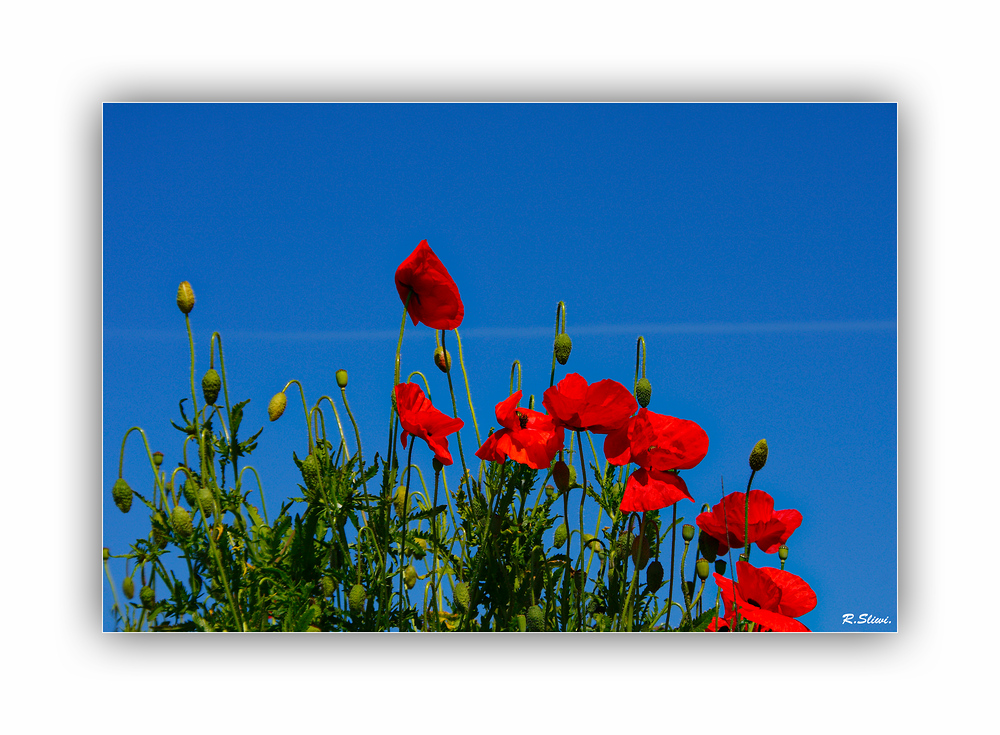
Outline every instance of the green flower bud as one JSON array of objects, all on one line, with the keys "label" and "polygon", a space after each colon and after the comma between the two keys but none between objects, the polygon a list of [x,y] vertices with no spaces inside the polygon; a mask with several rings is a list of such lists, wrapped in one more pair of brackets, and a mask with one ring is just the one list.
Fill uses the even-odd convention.
[{"label": "green flower bud", "polygon": [[761,470],[765,466],[768,455],[768,448],[766,439],[762,439],[757,442],[752,451],[749,458],[749,465],[754,472]]},{"label": "green flower bud", "polygon": [[310,452],[302,462],[301,471],[306,487],[306,492],[307,498],[310,502],[315,499],[316,494],[319,490],[321,482],[321,473],[319,460],[314,452]]},{"label": "green flower bud", "polygon": [[682,537],[685,542],[689,542],[693,540],[694,537],[695,527],[689,524],[684,524],[682,527]]},{"label": "green flower bud", "polygon": [[654,560],[654,561],[650,563],[646,571],[647,586],[652,592],[658,590],[662,583],[664,572],[662,565],[659,561]]},{"label": "green flower bud", "polygon": [[323,596],[328,598],[333,596],[335,589],[335,585],[333,580],[331,577],[325,576],[320,580],[321,584],[321,589]]},{"label": "green flower bud", "polygon": [[526,632],[527,628],[526,616],[523,614],[518,614],[516,617],[519,632]]},{"label": "green flower bud", "polygon": [[188,281],[184,281],[179,284],[176,301],[177,305],[184,314],[189,314],[193,309],[195,302],[195,296],[191,285]]},{"label": "green flower bud", "polygon": [[403,579],[407,589],[413,589],[417,580],[417,572],[413,565],[407,565],[403,571]]},{"label": "green flower bud", "polygon": [[413,498],[412,497],[407,497],[407,488],[401,485],[395,491],[392,502],[398,518],[402,518],[405,510],[409,516],[409,508],[406,506],[412,506]]},{"label": "green flower bud", "polygon": [[561,333],[555,337],[554,344],[554,353],[557,360],[561,365],[565,365],[570,355],[572,347],[572,342],[569,336],[565,333]]},{"label": "green flower bud", "polygon": [[442,462],[435,457],[432,460],[432,465],[433,469],[436,474],[441,472],[444,466]]},{"label": "green flower bud", "polygon": [[788,554],[788,547],[785,545],[780,545],[778,551],[779,560],[783,561],[787,560]]},{"label": "green flower bud", "polygon": [[222,384],[219,374],[214,368],[210,368],[206,373],[202,380],[202,388],[204,398],[207,404],[214,405],[220,391]]},{"label": "green flower bud", "polygon": [[469,610],[470,602],[470,593],[468,584],[465,582],[460,582],[455,585],[453,592],[453,603],[456,609],[461,613],[465,613]]},{"label": "green flower bud", "polygon": [[191,536],[193,532],[193,525],[189,512],[179,505],[174,507],[171,513],[170,518],[171,525],[176,533],[185,538]]},{"label": "green flower bud", "polygon": [[155,594],[152,588],[145,584],[140,591],[140,601],[143,608],[152,609],[155,604]]},{"label": "green flower bud", "polygon": [[151,518],[151,523],[153,540],[157,547],[161,549],[165,548],[169,540],[169,536],[161,527],[166,525],[165,521],[161,513],[157,510]]},{"label": "green flower bud", "polygon": [[350,591],[348,596],[349,606],[352,613],[356,615],[360,614],[366,601],[367,597],[365,588],[360,584],[355,584]]},{"label": "green flower bud", "polygon": [[553,470],[553,480],[560,492],[564,493],[568,491],[571,483],[570,478],[570,467],[564,461],[560,460],[555,463]]},{"label": "green flower bud", "polygon": [[133,494],[129,485],[123,478],[120,478],[114,483],[112,492],[113,498],[116,505],[123,513],[128,513],[131,507]]},{"label": "green flower bud", "polygon": [[565,522],[557,527],[554,534],[554,544],[556,548],[560,548],[566,543],[568,536],[568,530]]},{"label": "green flower bud", "polygon": [[699,579],[703,580],[707,579],[710,571],[709,562],[703,558],[699,558],[696,563],[696,572]]},{"label": "green flower bud", "polygon": [[133,599],[135,593],[133,577],[128,576],[123,579],[122,586],[122,590],[125,597],[130,600]]},{"label": "green flower bud", "polygon": [[634,537],[631,548],[632,558],[637,568],[641,570],[645,568],[651,554],[649,534],[644,534],[640,542],[640,538],[638,535]]},{"label": "green flower bud", "polygon": [[163,452],[157,451],[152,454],[154,465],[157,467],[161,467],[163,460]]},{"label": "green flower bud", "polygon": [[725,560],[719,559],[714,562],[715,572],[721,575],[725,575],[727,567],[727,564]]},{"label": "green flower bud", "polygon": [[525,614],[527,630],[531,632],[544,632],[545,628],[545,623],[544,614],[540,606],[534,605],[529,607]]},{"label": "green flower bud", "polygon": [[[214,514],[215,504],[215,500],[214,495],[210,487],[202,485],[203,486],[196,486],[194,490],[197,494],[195,501],[191,507],[196,510],[202,510],[203,514],[206,518],[210,517]],[[194,484],[193,480],[190,484]]]},{"label": "green flower bud", "polygon": [[439,346],[434,350],[434,363],[442,372],[446,373],[450,372],[451,364],[451,359],[450,352],[446,350],[443,347]]},{"label": "green flower bud", "polygon": [[648,406],[651,398],[651,385],[648,379],[642,376],[636,384],[635,392],[635,396],[639,405],[644,408]]},{"label": "green flower bud", "polygon": [[110,557],[110,551],[107,547],[103,547],[103,561],[108,561]]},{"label": "green flower bud", "polygon": [[276,421],[283,413],[287,404],[287,398],[284,392],[279,392],[273,396],[268,405],[267,410],[270,421]]},{"label": "green flower bud", "polygon": [[339,388],[346,388],[348,384],[348,374],[346,370],[342,369],[338,369],[335,375],[336,381]]}]

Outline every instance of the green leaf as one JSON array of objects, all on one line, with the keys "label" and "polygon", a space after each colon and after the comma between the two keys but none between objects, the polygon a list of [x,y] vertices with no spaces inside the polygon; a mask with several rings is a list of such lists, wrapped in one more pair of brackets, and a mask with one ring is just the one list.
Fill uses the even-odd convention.
[{"label": "green leaf", "polygon": [[412,514],[407,514],[407,521],[413,521],[427,519],[440,514],[446,511],[448,506],[446,505],[439,505],[432,508]]}]

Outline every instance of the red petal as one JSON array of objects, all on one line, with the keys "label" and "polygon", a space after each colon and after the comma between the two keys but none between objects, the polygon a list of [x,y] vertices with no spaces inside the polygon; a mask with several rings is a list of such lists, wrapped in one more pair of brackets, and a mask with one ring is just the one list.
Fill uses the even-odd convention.
[{"label": "red petal", "polygon": [[767,575],[781,590],[779,612],[790,617],[798,617],[807,613],[814,609],[817,603],[816,594],[806,582],[798,576],[780,569],[764,567],[758,570]]},{"label": "red petal", "polygon": [[640,468],[633,472],[627,482],[620,508],[624,512],[637,512],[658,510],[667,507],[683,499],[693,500],[687,489],[686,484],[680,477],[671,473],[661,473]]},{"label": "red petal", "polygon": [[457,286],[444,266],[424,239],[398,268],[395,277],[397,291],[414,324],[420,322],[434,329],[453,329],[460,325],[464,317],[464,308]]}]

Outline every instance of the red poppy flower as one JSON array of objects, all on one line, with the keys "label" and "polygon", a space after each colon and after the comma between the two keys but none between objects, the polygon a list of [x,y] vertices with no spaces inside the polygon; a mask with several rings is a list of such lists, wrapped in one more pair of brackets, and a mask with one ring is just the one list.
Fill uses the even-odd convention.
[{"label": "red poppy flower", "polygon": [[435,457],[444,465],[451,465],[453,460],[448,449],[447,435],[455,432],[464,426],[464,422],[458,418],[450,417],[433,407],[418,385],[411,383],[402,383],[395,386],[397,410],[400,422],[404,430],[401,437],[402,447],[406,448],[408,435],[423,438],[434,453]]},{"label": "red poppy flower", "polygon": [[535,469],[547,468],[564,443],[564,428],[556,425],[550,415],[516,406],[523,394],[520,390],[495,406],[496,418],[503,428],[490,435],[475,455],[487,461],[502,462],[507,458]]},{"label": "red poppy flower", "polygon": [[738,582],[734,585],[733,581],[715,572],[714,577],[723,598],[727,612],[725,622],[730,628],[734,626],[737,607],[739,616],[756,624],[757,629],[784,632],[809,632],[808,627],[794,619],[813,610],[817,603],[816,595],[806,582],[796,575],[774,568],[755,568],[743,560],[736,563]]},{"label": "red poppy flower", "polygon": [[[756,543],[764,553],[775,553],[783,545],[802,522],[802,513],[792,509],[775,511],[773,498],[763,491],[752,488],[750,492],[749,515],[749,543]],[[730,547],[743,549],[748,541],[744,538],[746,494],[742,492],[734,492],[724,497],[723,501],[713,507],[712,511],[700,514],[695,520],[701,530],[720,541],[718,554],[725,554]]]},{"label": "red poppy flower", "polygon": [[628,512],[650,511],[668,507],[682,499],[693,500],[683,479],[669,470],[689,469],[697,465],[707,454],[709,439],[703,429],[694,422],[654,413],[642,407],[638,414],[617,430],[607,435],[605,442],[605,454],[610,464],[620,466],[635,462],[640,467],[628,479],[621,504],[621,510]]},{"label": "red poppy flower", "polygon": [[464,316],[464,306],[455,283],[441,262],[424,239],[397,269],[395,276],[396,288],[414,324],[420,322],[433,329],[454,329],[461,324]]},{"label": "red poppy flower", "polygon": [[558,425],[577,431],[589,431],[602,434],[607,434],[623,426],[635,412],[638,405],[632,393],[620,383],[607,378],[589,386],[583,377],[572,372],[554,386],[546,390],[543,396],[543,405]]}]

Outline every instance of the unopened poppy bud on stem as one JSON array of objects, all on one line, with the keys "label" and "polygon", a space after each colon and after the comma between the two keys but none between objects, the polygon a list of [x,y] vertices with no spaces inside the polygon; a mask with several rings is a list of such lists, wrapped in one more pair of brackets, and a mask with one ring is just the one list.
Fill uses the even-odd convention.
[{"label": "unopened poppy bud on stem", "polygon": [[203,378],[202,383],[203,395],[207,404],[214,405],[222,386],[220,375],[214,368],[210,368]]},{"label": "unopened poppy bud on stem", "polygon": [[435,349],[434,356],[434,363],[441,371],[446,373],[450,372],[451,362],[450,352],[440,346]]},{"label": "unopened poppy bud on stem", "polygon": [[635,392],[635,396],[640,407],[644,408],[648,406],[651,398],[651,385],[648,379],[642,376],[636,384]]},{"label": "unopened poppy bud on stem", "polygon": [[279,392],[273,396],[268,405],[267,410],[270,421],[276,421],[283,413],[287,404],[287,398],[284,392]]},{"label": "unopened poppy bud on stem", "polygon": [[363,608],[367,597],[365,589],[361,584],[355,584],[350,591],[348,598],[350,610],[355,615],[360,614]]},{"label": "unopened poppy bud on stem", "polygon": [[564,461],[560,460],[555,463],[553,470],[553,479],[559,491],[564,493],[568,491],[571,483],[570,470],[569,466]]},{"label": "unopened poppy bud on stem", "polygon": [[768,448],[766,439],[761,439],[754,447],[749,457],[749,465],[754,472],[761,470],[766,464],[768,453]]},{"label": "unopened poppy bud on stem", "polygon": [[554,353],[557,361],[562,365],[566,364],[571,353],[572,346],[572,342],[569,336],[565,333],[561,333],[555,337],[554,344]]},{"label": "unopened poppy bud on stem", "polygon": [[140,590],[140,599],[142,606],[147,609],[153,608],[155,603],[155,594],[151,587],[147,585]]},{"label": "unopened poppy bud on stem", "polygon": [[128,513],[132,504],[132,492],[130,486],[123,478],[120,478],[114,483],[112,492],[113,498],[116,505],[123,513]]},{"label": "unopened poppy bud on stem", "polygon": [[122,590],[126,598],[130,600],[133,599],[135,591],[134,588],[134,581],[132,577],[128,576],[129,577],[125,577],[122,583]]},{"label": "unopened poppy bud on stem", "polygon": [[662,565],[659,561],[653,561],[649,566],[646,572],[647,585],[650,590],[654,591],[658,590],[662,583],[664,572]]},{"label": "unopened poppy bud on stem", "polygon": [[714,564],[716,573],[721,575],[725,575],[727,567],[727,564],[725,560],[717,559]]},{"label": "unopened poppy bud on stem", "polygon": [[348,374],[346,370],[342,369],[338,369],[336,372],[336,381],[339,387],[343,389],[347,387],[348,383]]},{"label": "unopened poppy bud on stem", "polygon": [[415,586],[417,579],[417,572],[413,565],[408,565],[403,569],[404,582],[408,590],[411,589]]},{"label": "unopened poppy bud on stem", "polygon": [[182,281],[179,286],[176,301],[179,308],[184,314],[189,314],[193,309],[195,302],[195,296],[191,284],[186,281]]},{"label": "unopened poppy bud on stem", "polygon": [[568,537],[568,532],[566,524],[562,522],[556,529],[554,533],[554,547],[559,548],[565,544]]}]

